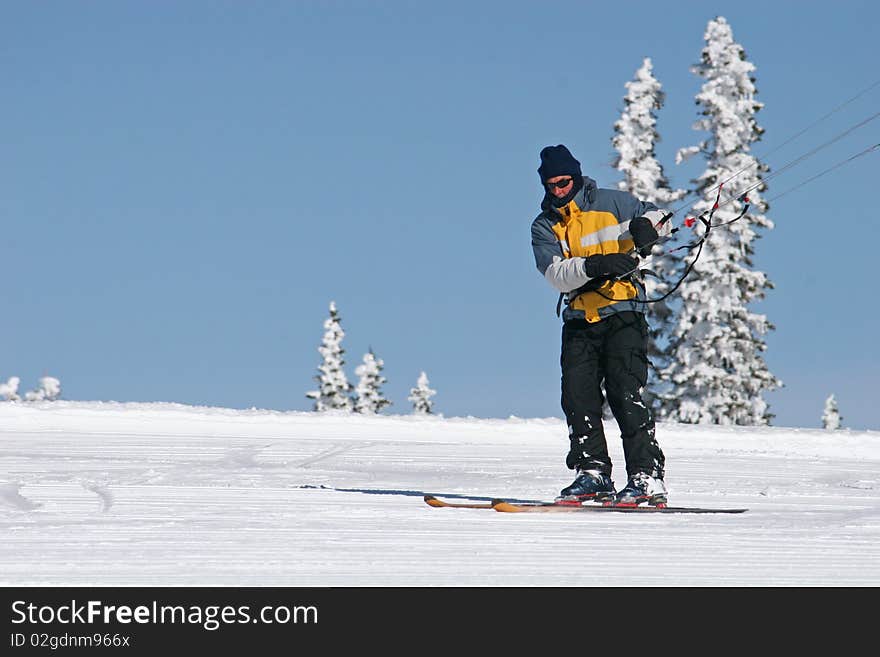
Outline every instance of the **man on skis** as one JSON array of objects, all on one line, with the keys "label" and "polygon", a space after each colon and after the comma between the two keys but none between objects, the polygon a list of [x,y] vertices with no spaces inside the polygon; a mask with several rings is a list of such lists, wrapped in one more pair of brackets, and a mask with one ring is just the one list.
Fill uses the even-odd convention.
[{"label": "man on skis", "polygon": [[[667,491],[664,484],[665,457],[656,439],[653,412],[643,403],[641,393],[648,380],[647,350],[648,330],[645,318],[645,290],[638,278],[638,260],[633,249],[646,256],[659,238],[658,231],[668,234],[668,222],[660,222],[666,212],[623,191],[598,188],[594,180],[582,175],[580,164],[563,144],[542,148],[538,173],[545,191],[540,212],[531,225],[531,241],[538,270],[555,289],[567,297],[563,318],[561,365],[562,373],[562,406],[568,426],[570,443],[565,465],[577,472],[574,482],[561,491],[558,501],[594,500],[628,506],[642,504],[665,505]],[[621,432],[628,482],[624,488],[616,492],[611,478],[612,468],[602,424],[603,382],[609,405]]]}]

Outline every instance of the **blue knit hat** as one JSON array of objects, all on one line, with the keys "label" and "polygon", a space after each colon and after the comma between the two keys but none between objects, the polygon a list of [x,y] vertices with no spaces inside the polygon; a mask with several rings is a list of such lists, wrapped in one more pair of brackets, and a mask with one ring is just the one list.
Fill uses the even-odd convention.
[{"label": "blue knit hat", "polygon": [[541,164],[538,171],[542,183],[549,179],[557,176],[570,175],[577,181],[582,175],[581,168],[579,161],[574,158],[566,146],[560,144],[556,146],[546,146],[540,153]]}]

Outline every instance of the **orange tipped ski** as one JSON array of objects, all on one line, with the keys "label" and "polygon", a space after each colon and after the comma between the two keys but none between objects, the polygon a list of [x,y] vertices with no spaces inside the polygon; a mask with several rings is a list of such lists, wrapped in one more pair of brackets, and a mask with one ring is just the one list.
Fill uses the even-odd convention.
[{"label": "orange tipped ski", "polygon": [[424,501],[430,506],[437,508],[460,508],[483,509],[492,509],[492,502],[448,502],[426,494],[424,497]]}]

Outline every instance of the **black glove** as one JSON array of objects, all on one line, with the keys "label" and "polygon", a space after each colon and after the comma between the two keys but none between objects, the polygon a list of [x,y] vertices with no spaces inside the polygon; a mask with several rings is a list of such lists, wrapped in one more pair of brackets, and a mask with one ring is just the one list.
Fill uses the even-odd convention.
[{"label": "black glove", "polygon": [[649,219],[645,217],[639,217],[630,221],[629,230],[633,238],[634,244],[640,255],[645,256],[649,255],[652,248],[659,236],[656,230]]},{"label": "black glove", "polygon": [[606,277],[618,277],[632,272],[638,268],[638,261],[633,257],[620,253],[615,254],[599,255],[595,255],[584,258],[584,271],[587,276],[591,278]]}]

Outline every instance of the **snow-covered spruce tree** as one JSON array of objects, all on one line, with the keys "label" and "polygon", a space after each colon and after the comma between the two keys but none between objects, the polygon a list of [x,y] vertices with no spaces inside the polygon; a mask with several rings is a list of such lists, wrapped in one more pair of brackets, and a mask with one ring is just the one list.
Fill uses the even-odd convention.
[{"label": "snow-covered spruce tree", "polygon": [[0,382],[0,398],[1,398],[7,401],[18,401],[21,399],[18,393],[18,389],[20,382],[20,377],[12,376],[4,383]]},{"label": "snow-covered spruce tree", "polygon": [[[731,28],[722,16],[708,22],[701,62],[691,70],[705,80],[696,98],[702,116],[693,127],[710,134],[699,146],[680,150],[679,157],[701,152],[706,160],[706,169],[694,182],[701,199],[694,207],[695,216],[711,209],[720,183],[724,185],[719,207],[711,221],[715,226],[733,221],[744,208],[738,198],[747,190],[751,205],[749,213],[733,223],[711,229],[698,262],[680,288],[681,307],[678,312],[670,346],[671,362],[662,375],[671,383],[670,395],[663,400],[668,420],[706,424],[768,425],[772,416],[762,393],[783,385],[768,369],[761,354],[767,349],[761,337],[773,327],[765,316],[750,311],[747,305],[764,297],[766,290],[773,287],[765,274],[751,268],[757,229],[770,229],[774,225],[764,215],[769,205],[760,197],[765,186],[760,175],[769,169],[750,153],[750,147],[763,133],[754,116],[763,104],[755,100],[754,65],[747,61],[743,47],[734,41]],[[696,229],[703,230],[701,222],[695,222]]]},{"label": "snow-covered spruce tree", "polygon": [[410,389],[410,395],[407,400],[413,404],[413,414],[432,414],[433,410],[433,402],[430,398],[437,393],[429,387],[429,381],[426,374],[423,370],[418,377],[416,387]]},{"label": "snow-covered spruce tree", "polygon": [[[646,57],[632,80],[625,84],[627,92],[621,117],[614,125],[613,147],[618,154],[612,165],[624,175],[617,185],[618,189],[631,193],[641,200],[650,201],[661,207],[667,207],[685,196],[688,191],[679,189],[673,190],[655,154],[655,146],[661,139],[656,127],[657,121],[656,112],[662,108],[665,98],[660,82],[654,77],[651,59]],[[643,397],[652,406],[657,406],[653,392],[659,389],[659,373],[669,365],[668,345],[673,321],[673,311],[667,300],[647,305],[650,328],[648,350],[648,356],[654,383],[646,389]],[[645,265],[659,277],[645,276],[645,285],[648,298],[658,298],[668,291],[672,283],[677,280],[677,265],[681,260],[667,255],[670,243],[655,245],[650,261]]]},{"label": "snow-covered spruce tree", "polygon": [[372,348],[363,356],[363,362],[355,370],[355,374],[360,378],[355,388],[354,407],[355,412],[366,414],[375,414],[381,411],[385,406],[389,406],[393,403],[385,398],[381,388],[387,379],[381,375],[384,365],[383,360],[376,358]]},{"label": "snow-covered spruce tree", "polygon": [[841,428],[843,419],[839,413],[838,404],[834,394],[832,394],[826,399],[822,419],[822,425],[825,430],[836,430]]},{"label": "snow-covered spruce tree", "polygon": [[323,359],[321,364],[318,368],[319,374],[313,378],[320,384],[318,390],[307,392],[306,397],[314,400],[313,410],[318,411],[338,410],[345,411],[352,411],[352,404],[350,396],[352,387],[348,381],[343,368],[344,364],[344,350],[341,344],[345,334],[341,326],[341,319],[338,313],[335,302],[331,301],[329,308],[330,315],[323,324],[325,331],[321,346],[317,349]]},{"label": "snow-covered spruce tree", "polygon": [[61,386],[60,382],[56,377],[46,376],[39,379],[39,386],[35,390],[25,393],[25,401],[55,401],[60,397],[61,391]]}]

